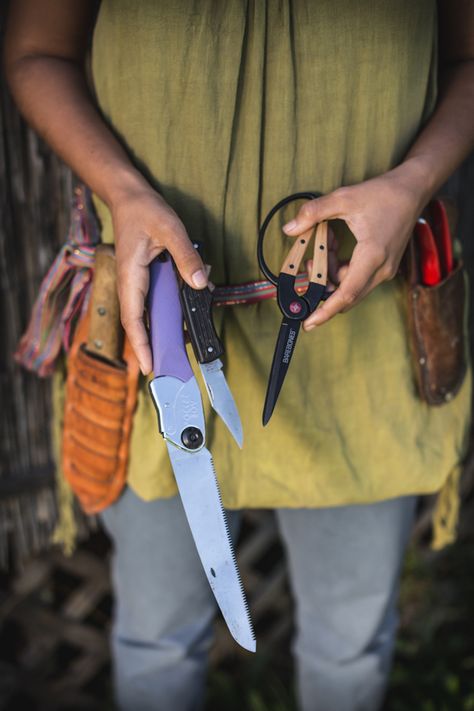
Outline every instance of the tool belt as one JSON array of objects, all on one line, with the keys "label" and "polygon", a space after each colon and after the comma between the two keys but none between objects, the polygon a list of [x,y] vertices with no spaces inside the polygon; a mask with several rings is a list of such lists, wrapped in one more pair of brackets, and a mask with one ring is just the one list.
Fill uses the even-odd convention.
[{"label": "tool belt", "polygon": [[[420,265],[415,236],[411,237],[402,262],[401,271],[405,278],[408,334],[413,366],[414,377],[419,397],[430,406],[438,406],[450,401],[457,393],[462,386],[467,371],[466,316],[467,297],[466,292],[466,277],[462,259],[455,259],[452,269],[437,283],[432,285],[423,284],[420,277]],[[451,235],[455,234],[456,220],[457,216],[454,204],[448,199],[443,198],[441,202],[446,212]],[[425,215],[429,219],[429,205]]]},{"label": "tool belt", "polygon": [[109,505],[119,496],[126,482],[129,446],[133,414],[136,405],[139,367],[130,345],[120,326],[114,250],[111,245],[98,245],[96,249],[93,285],[88,311],[78,324],[69,353],[68,359],[62,451],[62,466],[65,477],[78,498],[82,508],[88,514],[97,513]]},{"label": "tool belt", "polygon": [[[132,422],[137,396],[139,367],[128,341],[121,330],[117,297],[113,246],[99,244],[99,231],[87,191],[81,185],[76,190],[68,239],[44,279],[26,332],[15,355],[17,362],[43,376],[52,374],[61,347],[68,355],[62,462],[65,475],[86,513],[96,513],[115,501],[125,484]],[[462,385],[467,369],[465,334],[466,290],[462,261],[458,259],[451,273],[433,287],[420,284],[414,242],[411,238],[402,265],[407,297],[407,318],[409,341],[412,354],[414,378],[420,398],[430,405],[440,405],[453,398]],[[276,297],[276,287],[265,279],[242,284],[216,287],[213,293],[213,305],[220,306],[251,304]],[[92,273],[94,273],[92,293],[87,311],[79,320],[71,343],[72,323],[84,309]],[[306,290],[308,283],[306,275],[298,274],[295,287],[300,294]],[[455,227],[453,210],[449,210],[452,235]]]}]

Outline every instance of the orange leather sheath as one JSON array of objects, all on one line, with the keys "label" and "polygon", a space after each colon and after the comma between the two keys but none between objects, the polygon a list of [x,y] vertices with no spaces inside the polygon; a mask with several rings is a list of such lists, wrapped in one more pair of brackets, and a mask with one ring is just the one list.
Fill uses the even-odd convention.
[{"label": "orange leather sheath", "polygon": [[[101,289],[93,289],[88,313],[78,324],[68,358],[68,366],[62,449],[62,462],[64,474],[86,514],[98,513],[118,498],[126,482],[129,447],[133,416],[136,404],[139,368],[138,363],[126,338],[120,344],[121,353],[110,359],[89,350],[86,345],[91,343],[91,328],[97,313],[107,316],[109,312],[114,320],[118,320],[118,310],[115,306],[116,292],[110,292],[111,305],[104,291],[99,269],[94,274],[94,280],[101,284]],[[120,328],[117,324],[108,324],[104,321],[104,333],[110,332],[110,326]],[[113,280],[111,290],[116,288]],[[96,293],[100,294],[99,304]],[[110,260],[108,267],[110,273]]]}]

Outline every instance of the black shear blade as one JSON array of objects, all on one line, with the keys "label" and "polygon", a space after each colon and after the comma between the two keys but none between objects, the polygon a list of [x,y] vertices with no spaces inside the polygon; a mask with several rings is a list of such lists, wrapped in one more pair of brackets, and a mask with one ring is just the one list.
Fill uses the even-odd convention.
[{"label": "black shear blade", "polygon": [[268,422],[272,414],[285,378],[290,364],[299,331],[301,322],[291,319],[285,317],[282,321],[275,348],[267,390],[262,419],[264,427]]}]

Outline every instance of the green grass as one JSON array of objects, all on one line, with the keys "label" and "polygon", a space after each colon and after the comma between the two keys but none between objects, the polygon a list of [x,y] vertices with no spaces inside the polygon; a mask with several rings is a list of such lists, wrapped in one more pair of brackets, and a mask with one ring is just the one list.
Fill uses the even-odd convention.
[{"label": "green grass", "polygon": [[229,662],[229,670],[219,668],[211,672],[208,684],[208,696],[206,706],[206,711],[259,711],[296,711],[290,659],[284,656],[282,661],[271,655],[262,653],[251,657],[243,663]]},{"label": "green grass", "polygon": [[388,711],[407,711],[413,709],[421,711],[474,711],[474,535],[435,555],[411,548],[408,554],[401,589],[401,615],[402,623],[396,649],[396,654],[387,706]]}]

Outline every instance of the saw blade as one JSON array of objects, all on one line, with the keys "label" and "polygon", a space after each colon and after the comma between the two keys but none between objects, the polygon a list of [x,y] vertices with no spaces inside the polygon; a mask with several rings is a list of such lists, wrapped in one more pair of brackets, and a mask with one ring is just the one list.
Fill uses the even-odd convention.
[{"label": "saw blade", "polygon": [[240,577],[224,510],[222,504],[211,455],[206,448],[193,452],[182,450],[167,441],[168,451],[184,508],[194,541],[208,581],[231,634],[242,647],[254,653],[256,649],[256,642],[244,589]]}]

